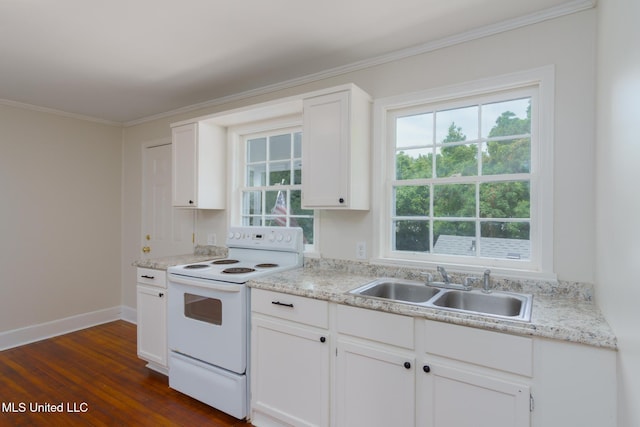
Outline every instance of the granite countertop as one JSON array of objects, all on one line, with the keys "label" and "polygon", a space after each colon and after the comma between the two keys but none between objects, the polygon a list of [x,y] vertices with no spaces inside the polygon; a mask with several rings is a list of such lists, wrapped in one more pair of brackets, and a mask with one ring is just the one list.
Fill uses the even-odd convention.
[{"label": "granite countertop", "polygon": [[449,311],[352,295],[346,292],[380,277],[399,277],[407,279],[418,279],[408,274],[397,274],[400,270],[352,267],[348,265],[319,265],[313,261],[309,267],[305,259],[305,267],[249,281],[249,287],[296,295],[348,305],[467,326],[522,335],[560,340],[616,350],[618,341],[588,291],[575,284],[562,284],[558,286],[539,284],[532,286],[515,286],[513,281],[494,279],[496,289],[530,293],[534,294],[531,322],[525,322]]},{"label": "granite countertop", "polygon": [[195,263],[220,258],[226,258],[228,251],[226,247],[210,246],[196,246],[193,254],[187,254],[154,258],[142,259],[138,259],[131,264],[136,267],[147,268],[161,270],[167,270],[169,266]]}]

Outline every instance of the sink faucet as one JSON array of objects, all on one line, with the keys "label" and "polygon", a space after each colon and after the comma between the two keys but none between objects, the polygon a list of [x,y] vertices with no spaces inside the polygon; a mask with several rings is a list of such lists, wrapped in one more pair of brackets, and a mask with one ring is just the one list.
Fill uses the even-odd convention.
[{"label": "sink faucet", "polygon": [[445,285],[449,285],[450,281],[450,279],[444,267],[440,266],[437,266],[437,271],[441,274],[443,281]]},{"label": "sink faucet", "polygon": [[491,289],[490,276],[491,271],[487,268],[484,272],[483,279],[483,285],[482,292],[485,293],[492,293]]}]

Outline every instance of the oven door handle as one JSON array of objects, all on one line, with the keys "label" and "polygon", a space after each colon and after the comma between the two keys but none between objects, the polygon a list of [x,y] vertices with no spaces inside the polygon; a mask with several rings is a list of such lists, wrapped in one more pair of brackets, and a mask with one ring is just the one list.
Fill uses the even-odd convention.
[{"label": "oven door handle", "polygon": [[186,285],[192,286],[203,287],[209,289],[231,293],[236,292],[240,292],[244,285],[240,284],[228,284],[223,285],[215,282],[206,282],[182,277],[173,275],[170,275],[169,282]]}]

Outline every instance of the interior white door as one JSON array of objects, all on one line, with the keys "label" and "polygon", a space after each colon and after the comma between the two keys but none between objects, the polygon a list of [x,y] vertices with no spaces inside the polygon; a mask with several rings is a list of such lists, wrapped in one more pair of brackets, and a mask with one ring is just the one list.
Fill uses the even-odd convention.
[{"label": "interior white door", "polygon": [[143,202],[142,241],[141,248],[143,256],[153,258],[173,255],[193,253],[193,238],[195,219],[195,210],[176,208],[172,207],[172,153],[170,139],[165,142],[146,147],[143,152]]}]

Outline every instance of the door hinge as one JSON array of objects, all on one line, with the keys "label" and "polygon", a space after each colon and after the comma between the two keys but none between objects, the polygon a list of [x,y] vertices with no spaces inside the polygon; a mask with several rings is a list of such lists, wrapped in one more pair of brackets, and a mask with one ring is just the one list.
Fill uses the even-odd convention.
[{"label": "door hinge", "polygon": [[534,406],[535,406],[534,402],[534,398],[531,393],[530,396],[530,412],[533,412],[534,410]]},{"label": "door hinge", "polygon": [[195,233],[192,233],[192,243],[195,243]]}]

